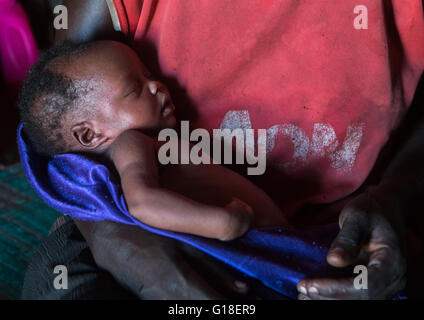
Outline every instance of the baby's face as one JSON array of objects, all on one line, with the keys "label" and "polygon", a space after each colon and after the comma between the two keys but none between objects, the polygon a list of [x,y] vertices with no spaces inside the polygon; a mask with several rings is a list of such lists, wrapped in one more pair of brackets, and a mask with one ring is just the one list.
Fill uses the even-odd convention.
[{"label": "baby's face", "polygon": [[77,59],[72,67],[67,67],[66,73],[77,83],[90,88],[84,99],[88,106],[95,106],[96,110],[91,118],[86,119],[89,126],[93,127],[94,134],[99,133],[107,137],[107,141],[102,142],[103,147],[110,145],[117,136],[126,130],[133,129],[143,130],[149,132],[157,132],[161,129],[175,126],[176,122],[174,111],[175,107],[171,99],[168,89],[160,82],[153,79],[151,74],[140,60],[134,51],[125,45],[114,42],[102,42],[98,49],[97,48]]}]

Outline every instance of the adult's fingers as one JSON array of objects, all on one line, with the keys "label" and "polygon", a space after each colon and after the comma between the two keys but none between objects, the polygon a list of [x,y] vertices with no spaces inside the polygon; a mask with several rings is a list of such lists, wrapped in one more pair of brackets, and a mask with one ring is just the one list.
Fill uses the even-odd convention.
[{"label": "adult's fingers", "polygon": [[[354,277],[341,279],[303,279],[298,283],[297,288],[300,294],[314,300],[349,299],[389,299],[405,287],[406,283],[406,263],[402,257],[401,253],[396,248],[392,248],[386,245],[382,245],[371,253],[365,270],[361,271],[361,288],[355,287]],[[299,298],[305,299],[304,296]]]},{"label": "adult's fingers", "polygon": [[393,248],[387,245],[384,245],[371,253],[369,262],[367,266],[368,278],[368,296],[372,299],[384,299],[391,298],[406,286],[406,262],[401,253],[397,248]]},{"label": "adult's fingers", "polygon": [[367,218],[363,212],[354,207],[348,206],[341,212],[339,220],[340,227],[341,229],[336,237],[333,241],[327,254],[327,260],[329,264],[338,267],[344,267],[353,264],[359,260],[359,256],[363,245],[369,234],[369,226],[367,222]]},{"label": "adult's fingers", "polygon": [[[314,300],[333,300],[340,299],[344,300],[355,299],[366,299],[367,297],[363,290],[359,290],[354,287],[354,278],[332,279],[323,278],[321,279],[304,279],[300,281],[297,285],[298,292],[302,295]],[[302,299],[306,300],[303,296]]]}]

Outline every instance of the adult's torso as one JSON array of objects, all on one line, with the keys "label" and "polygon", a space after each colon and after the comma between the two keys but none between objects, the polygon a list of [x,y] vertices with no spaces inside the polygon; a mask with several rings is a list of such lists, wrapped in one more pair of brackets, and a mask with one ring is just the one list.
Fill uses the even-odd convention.
[{"label": "adult's torso", "polygon": [[267,129],[267,170],[263,176],[253,178],[281,207],[285,213],[293,214],[306,203],[328,203],[349,195],[363,183],[371,170],[381,149],[406,112],[423,69],[424,47],[424,32],[421,0],[401,1],[385,1],[365,0],[360,3],[366,6],[368,15],[368,29],[357,30],[354,26],[356,1],[235,0],[227,1],[146,1],[115,0],[121,30],[131,38],[142,59],[149,68],[162,75],[172,94],[178,110],[177,115],[180,119],[190,120],[190,128],[202,127],[211,130],[217,128],[242,128]]}]

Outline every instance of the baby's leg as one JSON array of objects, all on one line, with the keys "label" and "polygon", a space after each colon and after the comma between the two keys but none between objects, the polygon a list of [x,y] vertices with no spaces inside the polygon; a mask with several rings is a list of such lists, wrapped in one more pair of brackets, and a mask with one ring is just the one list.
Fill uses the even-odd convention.
[{"label": "baby's leg", "polygon": [[282,212],[266,193],[247,179],[233,171],[219,165],[167,165],[160,168],[161,186],[182,194],[194,200],[207,204],[221,206],[225,206],[235,197],[245,202],[251,206],[254,212],[254,216],[251,227],[276,226],[287,225],[287,220]]},{"label": "baby's leg", "polygon": [[288,224],[287,219],[283,213],[276,204],[264,191],[242,176],[238,176],[237,187],[235,184],[231,192],[235,196],[249,204],[254,209],[254,218],[252,222],[252,227],[277,226],[284,226]]}]

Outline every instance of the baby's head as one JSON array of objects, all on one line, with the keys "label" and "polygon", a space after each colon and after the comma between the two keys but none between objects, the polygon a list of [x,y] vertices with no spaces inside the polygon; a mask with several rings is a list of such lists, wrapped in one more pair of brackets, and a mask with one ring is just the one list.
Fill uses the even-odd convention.
[{"label": "baby's head", "polygon": [[173,112],[174,108],[168,89],[161,83],[154,80],[135,52],[126,45],[111,41],[98,41],[79,45],[67,43],[46,52],[32,68],[22,88],[19,106],[24,131],[32,145],[39,154],[50,155],[71,152],[80,152],[103,153],[123,131],[134,129],[155,133],[161,129],[174,126],[176,122]]}]

